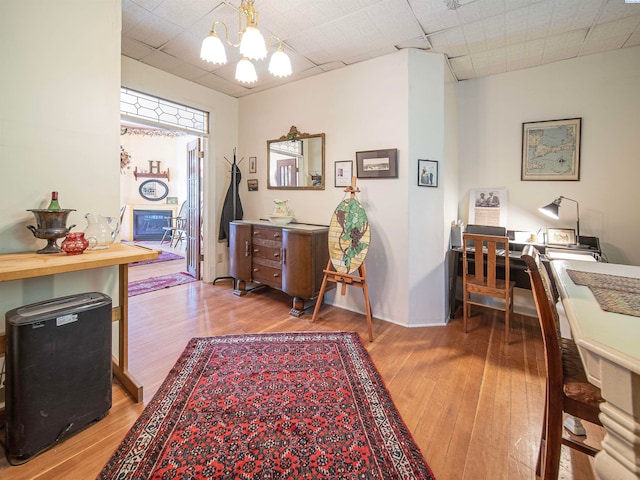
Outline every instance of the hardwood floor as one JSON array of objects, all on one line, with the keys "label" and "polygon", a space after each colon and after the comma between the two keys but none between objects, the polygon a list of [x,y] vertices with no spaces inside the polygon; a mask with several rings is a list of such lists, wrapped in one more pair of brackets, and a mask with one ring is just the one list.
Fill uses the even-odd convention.
[{"label": "hardwood floor", "polygon": [[[374,343],[367,342],[365,316],[329,306],[322,306],[318,323],[310,324],[311,312],[300,318],[289,317],[290,299],[282,293],[267,289],[239,297],[233,294],[230,279],[213,285],[195,282],[130,298],[130,371],[144,386],[145,403],[150,400],[191,337],[245,333],[323,330],[357,331],[363,339],[397,406],[438,480],[479,479],[533,479],[542,419],[544,362],[540,332],[536,319],[514,315],[511,344],[505,346],[503,321],[500,313],[486,312],[470,318],[468,335],[463,333],[461,315],[444,327],[406,328],[373,319]],[[131,401],[114,382],[112,408],[106,418],[21,466],[9,466],[5,458],[0,459],[0,478],[8,480],[35,479],[94,479],[145,406]],[[563,446],[560,479],[594,480],[591,458]],[[184,260],[130,268],[130,280],[176,271],[184,270]],[[598,427],[586,425],[592,437],[599,441],[603,432]]]}]

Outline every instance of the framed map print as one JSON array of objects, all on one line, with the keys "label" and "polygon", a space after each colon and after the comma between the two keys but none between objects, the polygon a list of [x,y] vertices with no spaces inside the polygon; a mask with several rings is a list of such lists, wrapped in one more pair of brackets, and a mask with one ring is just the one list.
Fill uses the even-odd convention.
[{"label": "framed map print", "polygon": [[581,118],[568,119],[523,123],[521,180],[526,181],[550,180],[573,181],[578,181],[580,174],[580,152]]}]

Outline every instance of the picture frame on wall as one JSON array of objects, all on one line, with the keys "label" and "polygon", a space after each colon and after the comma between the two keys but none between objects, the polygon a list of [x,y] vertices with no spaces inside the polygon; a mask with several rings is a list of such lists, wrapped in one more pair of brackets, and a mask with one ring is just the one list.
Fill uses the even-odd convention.
[{"label": "picture frame on wall", "polygon": [[581,118],[571,118],[566,119],[523,123],[522,132],[522,148],[521,181],[579,181],[580,175]]},{"label": "picture frame on wall", "polygon": [[247,182],[248,191],[258,191],[258,179],[248,179]]},{"label": "picture frame on wall", "polygon": [[438,187],[438,162],[433,160],[418,159],[418,186],[429,187]]},{"label": "picture frame on wall", "polygon": [[356,165],[358,178],[398,178],[397,149],[385,149],[383,150],[373,150],[356,152]]},{"label": "picture frame on wall", "polygon": [[351,185],[351,181],[353,174],[353,161],[336,161],[334,164],[335,172],[334,179],[335,187],[343,187]]},{"label": "picture frame on wall", "polygon": [[563,246],[572,245],[576,244],[576,235],[574,229],[547,228],[547,243],[550,245],[556,245]]},{"label": "picture frame on wall", "polygon": [[249,157],[249,173],[253,174],[257,173],[257,157],[253,156],[251,157]]}]

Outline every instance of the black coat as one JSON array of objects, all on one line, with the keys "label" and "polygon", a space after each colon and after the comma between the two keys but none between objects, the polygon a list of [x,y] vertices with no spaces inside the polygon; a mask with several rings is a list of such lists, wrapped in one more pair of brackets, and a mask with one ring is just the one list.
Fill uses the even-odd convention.
[{"label": "black coat", "polygon": [[[243,210],[239,194],[239,184],[241,180],[241,172],[237,165],[232,165],[232,171],[231,182],[225,198],[222,210],[218,240],[227,240],[227,245],[229,245],[230,227],[230,222],[234,220],[241,220],[243,217]],[[234,195],[234,178],[233,173],[234,169],[236,173],[235,178],[235,198]],[[234,217],[234,200],[236,207],[235,219]]]}]

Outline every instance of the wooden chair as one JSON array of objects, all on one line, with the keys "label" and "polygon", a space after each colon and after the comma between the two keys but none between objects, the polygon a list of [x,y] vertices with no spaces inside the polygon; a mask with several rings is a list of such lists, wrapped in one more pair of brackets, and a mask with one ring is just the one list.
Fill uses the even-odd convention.
[{"label": "wooden chair", "polygon": [[162,227],[164,231],[160,244],[163,244],[168,235],[169,241],[171,247],[176,247],[182,240],[186,234],[186,207],[187,203],[186,201],[181,204],[177,217],[167,217],[167,226]]},{"label": "wooden chair", "polygon": [[556,480],[558,476],[562,443],[592,457],[599,451],[574,438],[563,436],[563,412],[602,426],[598,417],[600,404],[603,400],[599,388],[588,382],[576,344],[570,339],[561,338],[558,313],[556,308],[554,291],[547,270],[541,262],[539,252],[532,246],[526,245],[521,256],[527,266],[544,342],[545,360],[547,371],[544,418],[538,458],[535,473],[545,480]]},{"label": "wooden chair", "polygon": [[[513,293],[515,282],[510,280],[509,259],[509,244],[508,237],[503,236],[463,233],[463,326],[466,334],[468,319],[470,315],[471,305],[482,306],[505,312],[505,343],[509,344],[510,322],[510,315],[513,311]],[[475,295],[500,299],[504,302],[499,304],[483,303]],[[498,270],[504,270],[504,279],[498,278]],[[499,263],[502,268],[498,268],[498,257],[505,261]],[[469,253],[473,253],[473,261],[470,257]]]}]

